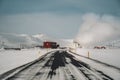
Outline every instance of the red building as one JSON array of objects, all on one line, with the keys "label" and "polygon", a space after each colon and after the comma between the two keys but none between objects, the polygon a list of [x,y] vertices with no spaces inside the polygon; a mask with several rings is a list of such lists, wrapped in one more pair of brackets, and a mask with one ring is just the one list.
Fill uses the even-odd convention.
[{"label": "red building", "polygon": [[46,41],[47,42],[43,42],[43,47],[46,48],[56,48],[60,46],[55,42],[52,42]]}]

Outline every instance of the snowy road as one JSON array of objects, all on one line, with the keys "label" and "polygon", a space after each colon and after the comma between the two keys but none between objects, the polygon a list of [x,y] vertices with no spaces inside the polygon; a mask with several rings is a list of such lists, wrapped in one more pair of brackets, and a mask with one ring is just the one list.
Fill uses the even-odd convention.
[{"label": "snowy road", "polygon": [[87,64],[81,61],[76,58],[71,54],[70,54],[66,51],[59,50],[57,51],[53,51],[48,53],[44,55],[39,59],[35,61],[21,67],[15,69],[4,74],[0,76],[0,80],[2,79],[3,80],[114,80],[111,77],[105,74],[101,71],[95,69],[91,67]]}]

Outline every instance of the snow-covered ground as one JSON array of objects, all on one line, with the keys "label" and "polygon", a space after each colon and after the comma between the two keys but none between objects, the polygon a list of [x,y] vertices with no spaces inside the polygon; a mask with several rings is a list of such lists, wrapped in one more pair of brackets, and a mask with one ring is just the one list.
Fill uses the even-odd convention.
[{"label": "snow-covered ground", "polygon": [[[75,57],[81,61],[86,62],[84,63],[90,64],[88,65],[94,69],[101,71],[105,74],[111,77],[115,80],[120,80],[120,70],[116,68],[109,66],[105,64],[100,63],[96,61],[92,60],[88,58],[83,57],[73,54]],[[117,63],[117,62],[116,61],[116,63]],[[118,61],[118,63],[119,63],[119,62]]]},{"label": "snow-covered ground", "polygon": [[[0,50],[0,74],[1,74],[12,69],[27,63],[39,58],[39,57],[43,55],[49,51],[54,51],[51,49],[39,49],[36,48],[32,49],[24,49],[19,51],[15,50]],[[98,49],[100,50],[96,49],[76,49],[76,53],[87,57],[88,55],[88,51],[89,53],[90,58],[106,63],[117,67],[120,68],[119,60],[120,54],[119,55],[120,50],[118,49]],[[73,55],[77,58],[77,59],[86,63],[89,64],[90,67],[95,69],[98,70],[102,71],[103,73],[111,77],[116,80],[120,80],[120,70],[116,68],[109,66],[105,64],[100,63],[96,61],[86,58],[82,57],[72,53],[69,53]]]},{"label": "snow-covered ground", "polygon": [[[80,55],[84,56],[86,57],[77,56],[79,55],[74,55],[75,57],[84,62],[88,64],[92,67],[103,72],[104,73],[110,76],[114,79],[116,80],[120,80],[120,62],[119,64],[120,58],[120,49],[81,49],[79,48],[75,50],[71,50],[74,52]],[[99,63],[98,61],[103,62],[103,63]],[[84,58],[87,57],[88,57],[89,56],[89,58]],[[104,62],[106,64],[103,64]],[[116,66],[118,68],[115,68]],[[113,66],[108,66],[111,65]],[[88,54],[89,51],[89,55]],[[113,67],[114,65],[115,67]],[[92,60],[93,59],[95,60]]]},{"label": "snow-covered ground", "polygon": [[89,57],[96,60],[109,64],[117,67],[120,68],[120,61],[119,63],[120,59],[120,49],[78,49],[80,48],[76,49],[76,53],[84,56],[88,57],[88,51],[89,53]]},{"label": "snow-covered ground", "polygon": [[52,50],[39,49],[35,48],[37,49],[25,49],[18,51],[20,50],[16,51],[18,50],[0,50],[0,74],[1,74],[12,69],[27,63],[32,61],[38,58],[43,55],[49,51],[50,51]]}]

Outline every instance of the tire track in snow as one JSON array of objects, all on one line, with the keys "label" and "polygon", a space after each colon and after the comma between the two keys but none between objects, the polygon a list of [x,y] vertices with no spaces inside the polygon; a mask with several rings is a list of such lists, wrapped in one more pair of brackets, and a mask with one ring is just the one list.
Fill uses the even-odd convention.
[{"label": "tire track in snow", "polygon": [[[50,53],[45,55],[41,58],[30,65],[24,68],[19,70],[14,74],[10,76],[9,75],[2,79],[2,78],[0,79],[5,80],[113,80],[112,78],[104,74],[100,71],[97,71],[91,67],[87,64],[83,62],[76,59],[73,55],[68,53],[67,51],[59,50],[58,51],[50,52]],[[12,71],[11,75],[13,73]],[[2,75],[3,76],[6,74]]]}]

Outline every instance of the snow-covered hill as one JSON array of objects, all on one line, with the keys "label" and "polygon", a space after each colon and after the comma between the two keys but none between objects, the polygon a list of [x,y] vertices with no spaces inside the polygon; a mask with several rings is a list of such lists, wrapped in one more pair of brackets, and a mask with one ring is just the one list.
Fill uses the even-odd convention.
[{"label": "snow-covered hill", "polygon": [[110,48],[120,48],[120,39],[116,39],[118,40],[107,41],[109,42],[104,43],[105,45],[106,46]]},{"label": "snow-covered hill", "polygon": [[78,42],[77,43],[81,45],[79,46],[81,46],[84,48],[88,48],[101,47],[103,46],[107,48],[108,49],[116,49],[120,48],[120,39],[119,38],[117,39],[108,40],[96,42],[92,42],[88,44],[82,45],[80,44],[82,43]]},{"label": "snow-covered hill", "polygon": [[110,49],[112,48],[113,49],[120,48],[120,39],[117,39],[115,40],[104,41],[102,42],[95,43],[91,46],[104,46]]},{"label": "snow-covered hill", "polygon": [[32,47],[38,45],[42,45],[44,41],[52,41],[56,42],[62,46],[69,46],[71,42],[72,41],[70,41],[63,39],[58,39],[50,37],[46,36],[48,35],[43,34],[29,35],[25,34],[21,34],[7,33],[0,33],[0,49],[4,44],[4,47],[18,47],[16,48],[21,47]]},{"label": "snow-covered hill", "polygon": [[33,37],[29,35],[23,34],[16,34],[4,33],[0,33],[0,41],[1,39],[0,43],[1,41],[1,46],[4,45],[6,47],[20,47],[21,46],[28,47],[35,44],[40,44],[41,42],[41,41],[36,39]]}]

